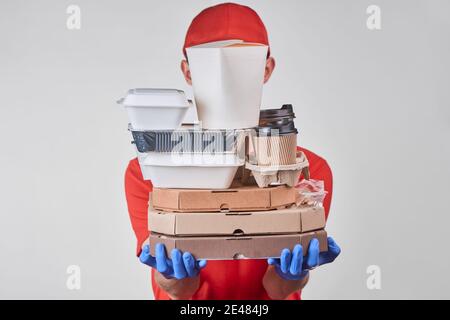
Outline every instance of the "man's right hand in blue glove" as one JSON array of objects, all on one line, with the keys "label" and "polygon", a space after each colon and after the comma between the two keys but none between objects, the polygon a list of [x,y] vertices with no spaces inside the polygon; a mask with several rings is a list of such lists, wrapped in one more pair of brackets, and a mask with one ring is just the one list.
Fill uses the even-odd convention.
[{"label": "man's right hand in blue glove", "polygon": [[139,257],[140,261],[158,271],[155,275],[155,282],[173,299],[189,299],[198,290],[200,282],[199,273],[207,264],[207,260],[202,260],[196,261],[192,254],[187,252],[183,253],[177,249],[172,250],[171,255],[171,259],[167,258],[165,245],[161,244],[157,244],[155,248],[155,256],[150,255],[150,245],[145,245]]},{"label": "man's right hand in blue glove", "polygon": [[296,245],[292,251],[288,249],[283,249],[280,258],[268,258],[269,267],[264,277],[263,282],[264,287],[268,295],[273,299],[284,299],[294,292],[303,289],[307,283],[309,278],[309,271],[319,266],[333,262],[339,256],[341,249],[331,237],[328,238],[328,251],[324,252],[320,252],[319,243],[318,239],[312,239],[305,257],[303,255],[303,249],[300,244]]},{"label": "man's right hand in blue glove", "polygon": [[311,240],[308,250],[307,255],[303,258],[303,247],[298,243],[291,252],[289,249],[283,249],[281,253],[281,257],[277,259],[273,258],[268,258],[268,264],[275,266],[278,275],[285,280],[302,280],[307,276],[310,270],[322,265],[332,263],[340,254],[341,250],[333,238],[327,237],[328,249],[326,252],[320,252],[319,241],[315,238]]}]

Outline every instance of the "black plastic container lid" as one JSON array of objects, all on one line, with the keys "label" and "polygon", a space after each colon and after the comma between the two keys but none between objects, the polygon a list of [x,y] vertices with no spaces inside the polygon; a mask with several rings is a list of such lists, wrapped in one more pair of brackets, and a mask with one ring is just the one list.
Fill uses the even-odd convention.
[{"label": "black plastic container lid", "polygon": [[286,104],[288,105],[283,105],[281,109],[275,109],[261,110],[260,113],[260,120],[267,120],[275,118],[295,118],[295,114],[293,111],[293,106],[290,104]]},{"label": "black plastic container lid", "polygon": [[237,133],[234,131],[226,131],[222,130],[218,131],[198,130],[197,131],[191,130],[169,130],[147,131],[135,131],[131,129],[131,132],[136,146],[139,152],[143,153],[150,152],[171,152],[176,149],[176,150],[186,152],[230,152],[234,150],[237,140]]}]

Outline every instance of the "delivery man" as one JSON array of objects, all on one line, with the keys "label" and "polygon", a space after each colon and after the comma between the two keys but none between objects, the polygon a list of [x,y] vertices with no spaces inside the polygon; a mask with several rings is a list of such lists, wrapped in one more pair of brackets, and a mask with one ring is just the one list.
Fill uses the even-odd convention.
[{"label": "delivery man", "polygon": [[[284,249],[280,254],[280,258],[264,260],[196,261],[190,253],[176,250],[167,254],[164,245],[157,244],[155,257],[150,255],[150,249],[146,241],[149,235],[147,217],[149,194],[152,190],[152,183],[143,179],[138,160],[130,160],[125,176],[125,189],[131,223],[137,238],[137,253],[141,262],[151,267],[152,273],[152,283],[155,299],[182,299],[215,300],[222,299],[239,300],[282,299],[299,300],[301,291],[309,281],[309,271],[316,267],[333,261],[340,254],[340,249],[332,238],[328,238],[328,252],[320,253],[317,238],[311,241],[307,254],[303,257],[303,248],[299,243],[292,250]],[[226,3],[207,8],[195,17],[187,31],[183,52],[186,58],[186,48],[192,46],[215,41],[237,39],[269,46],[267,31],[262,21],[255,11],[248,7],[231,3]],[[300,148],[304,152],[310,162],[310,175],[312,179],[324,181],[327,194],[324,204],[327,218],[330,208],[332,193],[332,173],[326,161],[310,151]],[[275,61],[269,51],[265,71],[264,82],[268,81],[275,67]],[[188,61],[181,61],[181,69],[188,84],[192,84]]]}]

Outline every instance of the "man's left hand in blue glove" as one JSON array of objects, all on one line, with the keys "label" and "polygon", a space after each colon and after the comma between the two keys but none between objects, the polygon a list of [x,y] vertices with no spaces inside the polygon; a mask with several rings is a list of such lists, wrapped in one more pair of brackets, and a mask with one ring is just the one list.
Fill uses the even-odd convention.
[{"label": "man's left hand in blue glove", "polygon": [[340,247],[336,243],[330,236],[328,239],[328,251],[320,253],[319,246],[319,241],[313,238],[310,243],[307,255],[303,257],[303,249],[300,244],[296,245],[292,251],[288,249],[283,249],[280,258],[268,258],[268,264],[272,267],[269,267],[263,279],[263,283],[267,293],[273,299],[284,299],[294,292],[302,289],[307,284],[309,277],[309,271],[319,266],[333,262],[337,258],[341,251]]}]

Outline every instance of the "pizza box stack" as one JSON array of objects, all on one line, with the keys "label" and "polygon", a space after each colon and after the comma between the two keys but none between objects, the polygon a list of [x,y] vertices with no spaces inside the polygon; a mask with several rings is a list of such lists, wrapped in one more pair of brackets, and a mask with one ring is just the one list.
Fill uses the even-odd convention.
[{"label": "pizza box stack", "polygon": [[[285,105],[278,109],[260,110],[267,46],[235,40],[230,40],[188,48],[187,52],[193,85],[195,104],[187,99],[184,91],[173,89],[131,89],[126,96],[119,101],[127,110],[130,130],[144,179],[152,181],[153,189],[150,195],[148,217],[150,250],[153,255],[157,243],[164,243],[168,252],[175,248],[191,253],[198,259],[222,260],[241,259],[260,259],[279,256],[283,248],[292,248],[298,243],[303,244],[305,254],[312,238],[318,238],[321,251],[327,251],[327,235],[325,229],[325,212],[322,206],[299,200],[299,192],[296,186],[300,178],[309,179],[309,164],[304,154],[297,151],[297,130],[294,123],[295,114],[291,105]],[[199,124],[185,124],[184,120],[189,108],[196,108]]]}]

